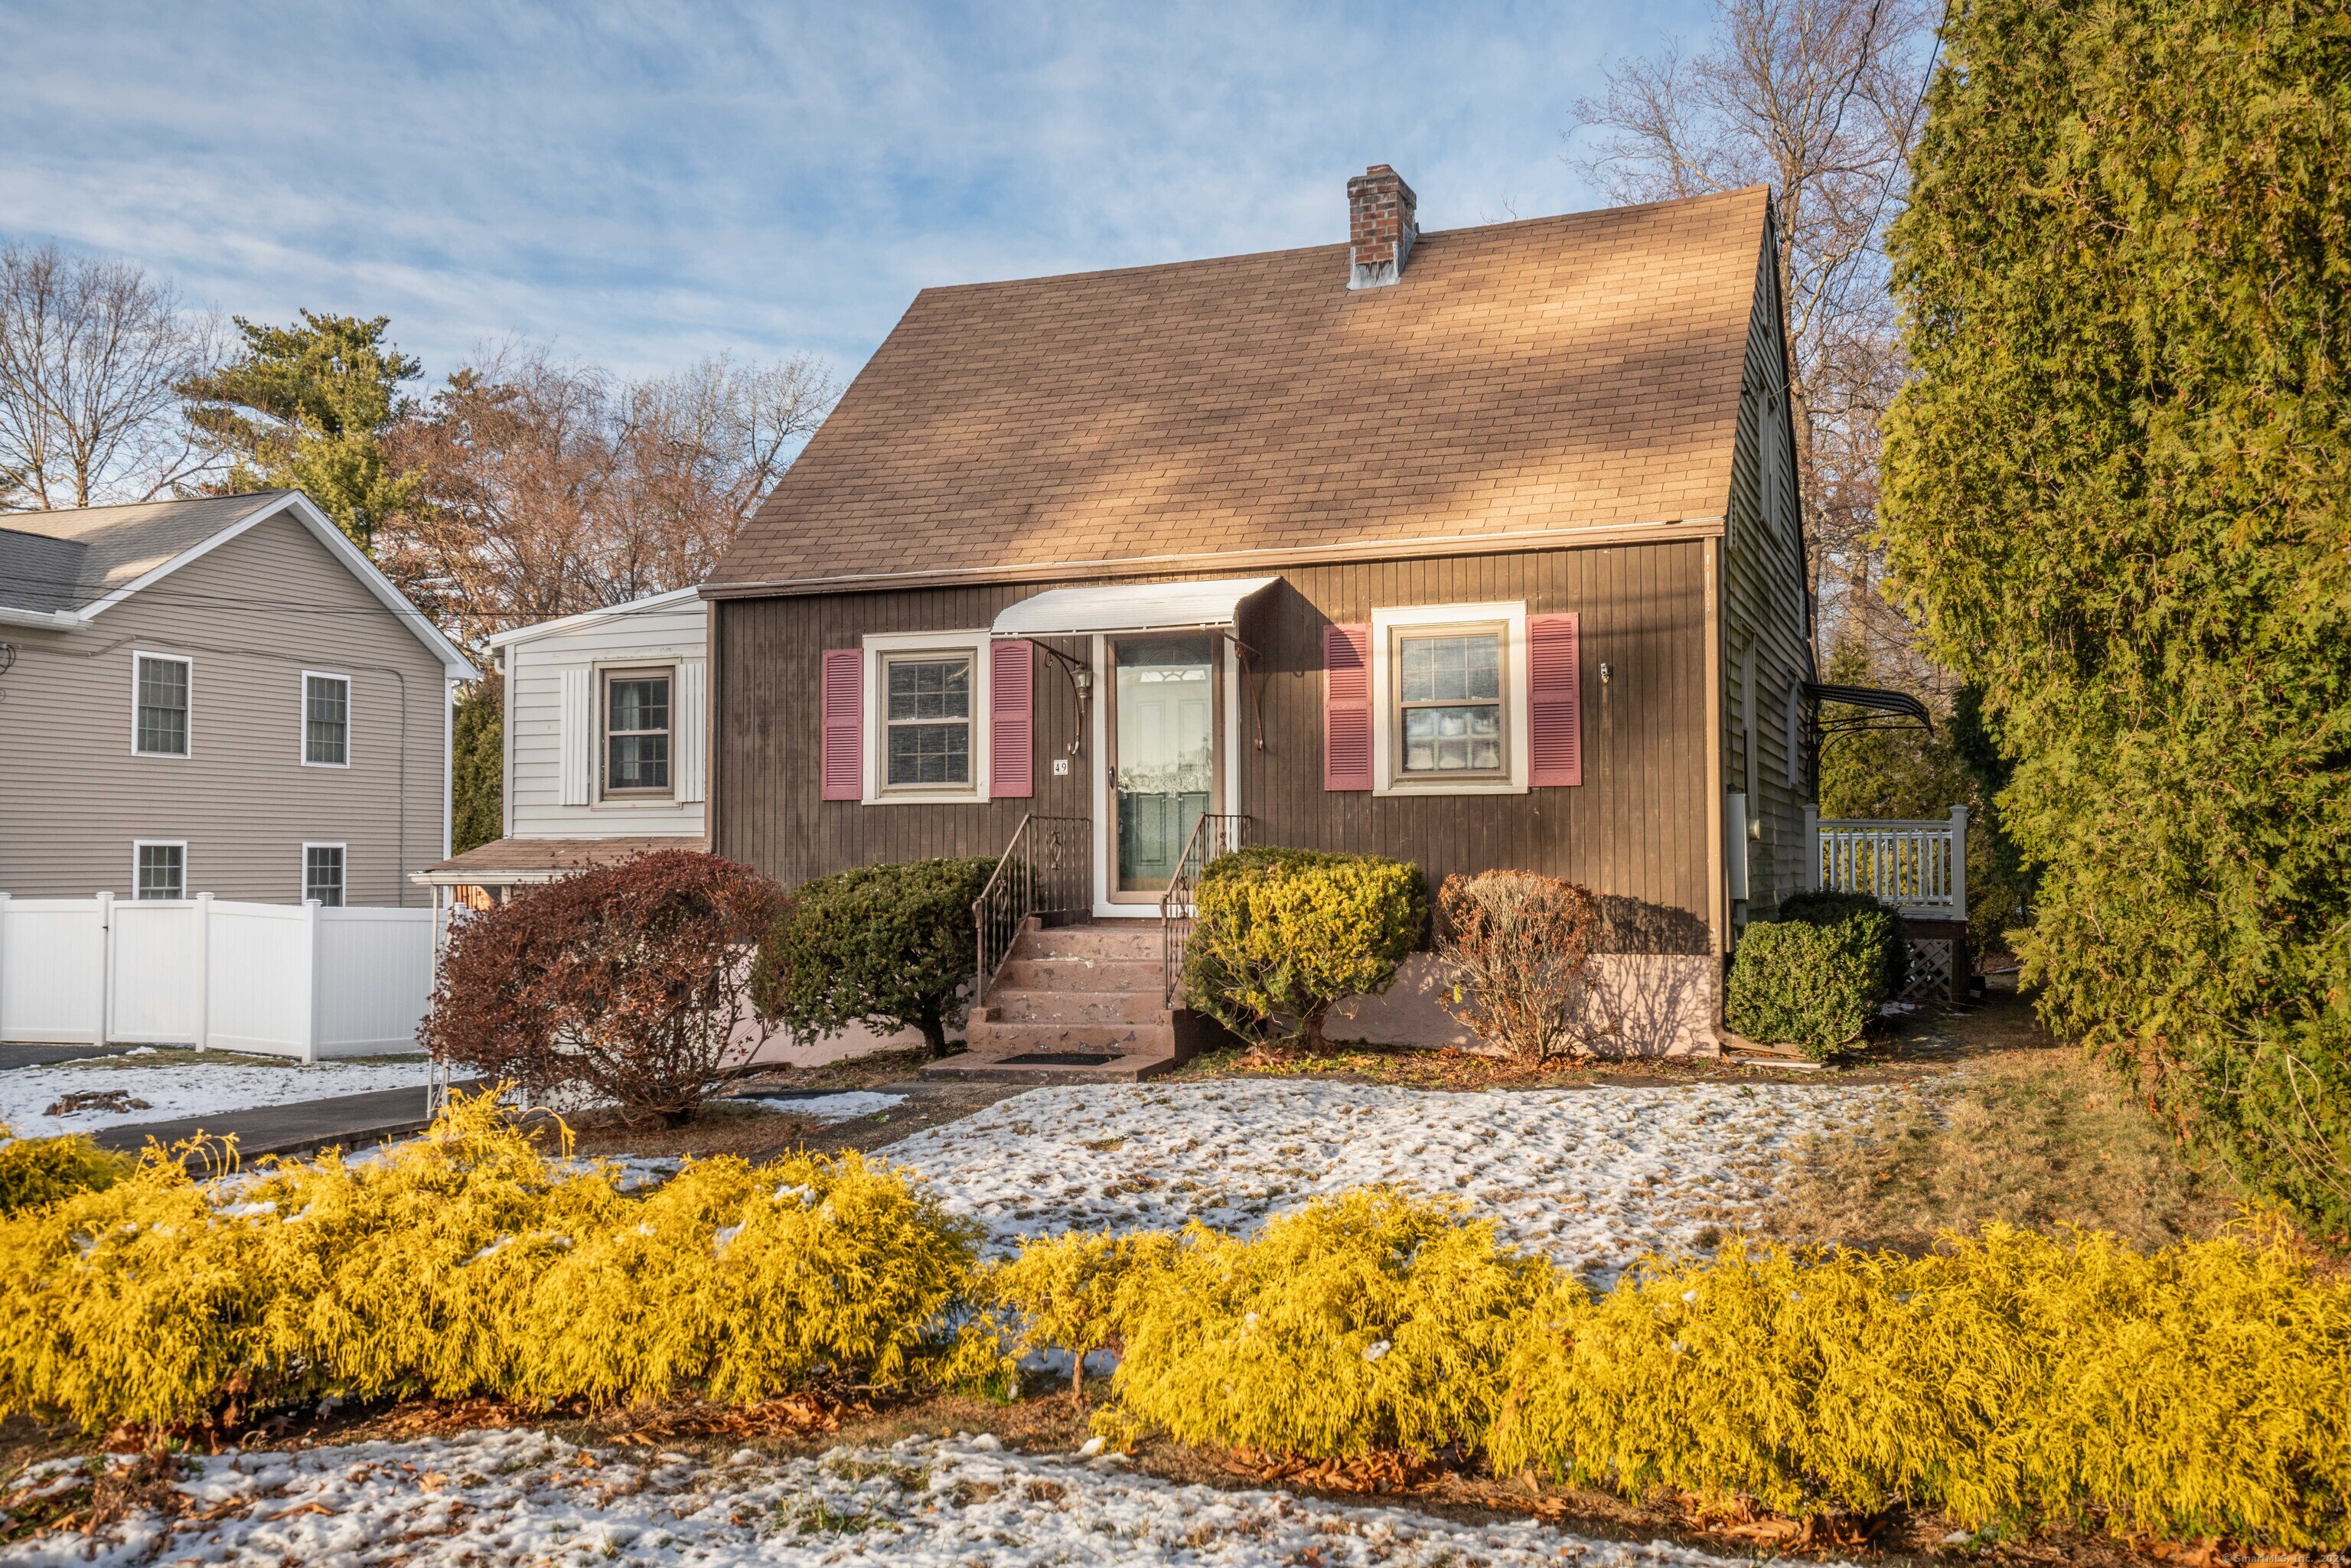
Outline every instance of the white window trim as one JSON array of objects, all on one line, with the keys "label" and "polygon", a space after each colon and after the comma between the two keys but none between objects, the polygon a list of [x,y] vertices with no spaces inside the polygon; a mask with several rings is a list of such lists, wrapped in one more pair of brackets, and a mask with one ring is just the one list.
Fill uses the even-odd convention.
[{"label": "white window trim", "polygon": [[141,902],[140,877],[140,851],[151,847],[174,847],[181,851],[181,897],[177,900],[142,900],[146,902],[187,902],[191,875],[186,841],[141,840],[133,840],[133,852],[130,883],[131,902]]},{"label": "white window trim", "polygon": [[[354,683],[350,675],[334,672],[302,670],[298,683],[299,718],[298,732],[298,758],[303,767],[349,769],[354,746],[353,705]],[[308,758],[308,685],[313,679],[336,681],[343,684],[345,701],[344,724],[345,760],[340,763],[314,762]]]},{"label": "white window trim", "polygon": [[[677,805],[680,719],[677,705],[679,690],[678,660],[658,656],[651,660],[602,660],[591,664],[591,708],[590,810],[619,811],[673,809]],[[612,677],[665,674],[670,681],[670,782],[666,789],[611,792],[606,786],[609,763],[609,683]]]},{"label": "white window trim", "polygon": [[[132,653],[130,714],[131,723],[130,746],[134,757],[186,759],[193,757],[193,684],[192,657],[135,649]],[[147,751],[139,747],[139,669],[141,661],[177,662],[187,668],[187,750],[180,753]]]},{"label": "white window trim", "polygon": [[309,884],[308,873],[308,855],[312,849],[332,849],[342,852],[343,900],[342,907],[349,907],[350,903],[349,852],[347,843],[336,841],[303,841],[298,891],[298,903],[308,903],[309,896]]},{"label": "white window trim", "polygon": [[[990,800],[990,632],[982,628],[940,632],[867,634],[862,641],[863,730],[861,764],[862,802],[866,805],[935,804],[981,804]],[[883,789],[882,759],[886,743],[886,695],[883,678],[885,655],[921,653],[968,653],[973,659],[971,784],[964,789]]]},{"label": "white window trim", "polygon": [[[1524,601],[1510,601],[1374,609],[1372,618],[1372,695],[1374,723],[1374,795],[1380,796],[1521,794],[1529,791],[1530,765],[1527,737],[1531,716],[1529,695],[1530,669]],[[1396,630],[1499,622],[1505,625],[1507,777],[1468,780],[1449,779],[1441,776],[1406,779],[1397,778],[1395,763],[1399,737],[1392,674]]]}]

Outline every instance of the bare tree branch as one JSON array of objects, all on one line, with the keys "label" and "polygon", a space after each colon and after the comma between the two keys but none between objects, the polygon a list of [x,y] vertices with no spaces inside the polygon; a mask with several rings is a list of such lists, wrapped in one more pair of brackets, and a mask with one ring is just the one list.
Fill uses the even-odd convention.
[{"label": "bare tree branch", "polygon": [[13,482],[7,503],[43,509],[150,499],[183,486],[213,465],[215,455],[181,415],[179,385],[208,367],[219,346],[216,329],[184,313],[172,289],[133,263],[71,256],[53,246],[33,248],[0,248],[0,471]]},{"label": "bare tree branch", "polygon": [[1717,0],[1715,27],[1702,53],[1621,61],[1608,75],[1605,96],[1576,103],[1577,131],[1592,133],[1589,152],[1571,159],[1617,202],[1669,199],[1762,183],[1773,190],[1792,362],[1789,384],[1813,591],[1823,647],[1851,637],[1870,647],[1876,667],[1930,679],[1911,652],[1908,628],[1880,591],[1884,574],[1876,539],[1879,418],[1904,373],[1882,243],[1917,135],[1922,75],[1937,10],[1932,0]]},{"label": "bare tree branch", "polygon": [[839,395],[828,371],[811,358],[749,367],[721,355],[671,376],[622,384],[597,368],[560,362],[540,349],[511,344],[486,353],[480,367],[455,373],[422,415],[389,438],[392,461],[423,472],[423,503],[381,531],[386,571],[456,636],[472,643],[501,630],[693,584],[705,576]]}]

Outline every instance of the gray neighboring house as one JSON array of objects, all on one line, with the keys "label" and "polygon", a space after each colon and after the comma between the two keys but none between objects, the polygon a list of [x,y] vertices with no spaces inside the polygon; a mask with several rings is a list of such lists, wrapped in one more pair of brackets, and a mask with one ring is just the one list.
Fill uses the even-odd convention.
[{"label": "gray neighboring house", "polygon": [[407,876],[447,856],[452,688],[476,674],[463,654],[298,491],[0,516],[0,720],[8,735],[0,800],[0,893],[25,897],[187,897],[202,893],[245,901],[388,906],[428,901]]}]

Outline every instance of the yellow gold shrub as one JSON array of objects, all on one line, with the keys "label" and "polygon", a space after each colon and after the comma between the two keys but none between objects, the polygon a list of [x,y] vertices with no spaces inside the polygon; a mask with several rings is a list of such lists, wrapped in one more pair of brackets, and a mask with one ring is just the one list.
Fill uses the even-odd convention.
[{"label": "yellow gold shrub", "polygon": [[1236,1445],[1320,1457],[1398,1448],[1424,1454],[1481,1436],[1495,1416],[1502,1361],[1514,1342],[1517,1321],[1545,1283],[1547,1266],[1496,1248],[1489,1222],[1466,1222],[1456,1210],[1374,1187],[1324,1199],[1270,1222],[1258,1239],[1244,1242],[1194,1226],[1176,1247],[1149,1250],[1130,1242],[1138,1266],[1119,1284],[1117,1333],[1126,1349],[1114,1383],[1129,1420],[1189,1442]]},{"label": "yellow gold shrub", "polygon": [[489,1394],[534,1401],[653,1397],[686,1390],[747,1403],[824,1373],[887,1385],[979,1354],[948,1322],[970,1291],[974,1235],[893,1173],[852,1155],[801,1157],[756,1171],[736,1159],[695,1163],[650,1197],[622,1194],[614,1169],[547,1159],[513,1132],[486,1096],[454,1104],[426,1137],[370,1162],[329,1157],[207,1186],[180,1160],[152,1154],[122,1184],[0,1223],[0,1410],[66,1415],[89,1427],[197,1419],[231,1403],[251,1407],[319,1397]]},{"label": "yellow gold shrub", "polygon": [[80,1192],[103,1189],[130,1174],[136,1163],[131,1156],[101,1148],[85,1134],[40,1138],[16,1138],[7,1124],[0,1123],[0,1217],[38,1207]]},{"label": "yellow gold shrub", "polygon": [[1176,1239],[1066,1239],[1032,1245],[996,1299],[1028,1316],[1030,1346],[1068,1333],[1126,1345],[1103,1430],[1325,1457],[1381,1448],[1479,1449],[1498,1477],[1536,1470],[1641,1495],[1660,1488],[1796,1515],[1907,1505],[1941,1511],[1971,1527],[2058,1519],[2100,1521],[2118,1531],[2339,1548],[2351,1529],[2351,1281],[2314,1270],[2276,1229],[2248,1221],[2235,1236],[2140,1254],[2103,1235],[2050,1237],[1998,1227],[1922,1259],[1729,1245],[1712,1261],[1651,1262],[1600,1298],[1544,1261],[1517,1258],[1453,1208],[1372,1190],[1319,1201],[1246,1242],[1194,1228]]}]

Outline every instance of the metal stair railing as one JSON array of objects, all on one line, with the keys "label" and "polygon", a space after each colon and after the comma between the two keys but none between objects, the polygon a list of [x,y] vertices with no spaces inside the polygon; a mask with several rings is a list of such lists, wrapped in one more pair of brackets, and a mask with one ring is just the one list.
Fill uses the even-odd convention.
[{"label": "metal stair railing", "polygon": [[1082,913],[1090,908],[1092,823],[1089,818],[1026,814],[973,907],[977,935],[977,967],[972,1008],[982,1007],[1025,922],[1034,915]]},{"label": "metal stair railing", "polygon": [[1186,950],[1196,913],[1196,897],[1198,881],[1207,865],[1221,855],[1242,848],[1247,841],[1249,818],[1242,815],[1203,814],[1195,823],[1160,905],[1163,937],[1163,1004],[1171,1010],[1176,1007]]}]

